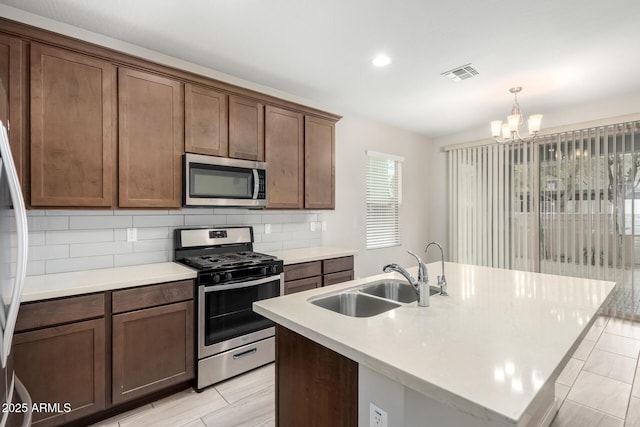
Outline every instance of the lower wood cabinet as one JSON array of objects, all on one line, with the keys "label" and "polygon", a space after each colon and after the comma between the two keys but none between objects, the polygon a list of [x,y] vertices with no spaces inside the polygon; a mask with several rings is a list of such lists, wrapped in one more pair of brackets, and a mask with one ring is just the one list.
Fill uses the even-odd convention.
[{"label": "lower wood cabinet", "polygon": [[[21,305],[13,343],[15,372],[29,391],[35,403],[60,403],[61,412],[42,412],[33,414],[33,424],[37,426],[57,426],[72,422],[76,425],[93,423],[110,411],[108,415],[134,407],[136,398],[141,402],[162,393],[165,389],[174,390],[194,378],[195,338],[194,295],[195,287],[193,279],[99,293],[27,303]],[[64,403],[70,404],[70,411],[65,412]]]},{"label": "lower wood cabinet", "polygon": [[285,265],[284,268],[284,295],[308,290],[323,286],[327,286],[337,284],[354,279],[354,267],[353,256],[341,257],[309,262]]},{"label": "lower wood cabinet", "polygon": [[114,315],[112,320],[113,330],[113,382],[112,399],[114,404],[140,397],[157,390],[192,379],[194,375],[194,322],[193,301],[188,301]]},{"label": "lower wood cabinet", "polygon": [[[34,403],[60,403],[61,412],[33,412],[33,426],[50,426],[59,425],[99,412],[105,408],[105,318],[100,318],[70,324],[45,328],[33,331],[15,334],[13,345],[15,371],[29,392]],[[68,402],[70,412],[64,412],[64,405]]]},{"label": "lower wood cabinet", "polygon": [[280,427],[293,427],[311,425],[319,427],[330,426],[354,427],[358,425],[358,364],[353,361],[294,332],[281,326],[276,327],[276,425]]}]

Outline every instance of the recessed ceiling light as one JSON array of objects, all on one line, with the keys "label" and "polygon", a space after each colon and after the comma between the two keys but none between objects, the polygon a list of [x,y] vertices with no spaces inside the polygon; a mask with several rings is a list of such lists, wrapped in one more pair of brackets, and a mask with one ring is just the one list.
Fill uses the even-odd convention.
[{"label": "recessed ceiling light", "polygon": [[381,55],[378,55],[373,59],[372,64],[377,67],[383,67],[388,65],[391,61],[391,59],[387,56],[383,54],[379,54]]}]

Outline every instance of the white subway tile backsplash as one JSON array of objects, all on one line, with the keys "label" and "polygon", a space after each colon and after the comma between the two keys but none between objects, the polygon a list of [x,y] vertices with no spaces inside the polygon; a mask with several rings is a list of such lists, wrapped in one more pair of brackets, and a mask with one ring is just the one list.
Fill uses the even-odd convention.
[{"label": "white subway tile backsplash", "polygon": [[165,238],[167,239],[162,239],[140,240],[133,243],[134,252],[146,252],[169,251],[173,251],[173,239]]},{"label": "white subway tile backsplash", "polygon": [[78,271],[94,269],[111,268],[114,266],[114,259],[113,255],[104,255],[102,256],[94,256],[49,260],[45,261],[45,273],[50,274],[64,272]]},{"label": "white subway tile backsplash", "polygon": [[28,227],[30,231],[37,231],[60,230],[65,230],[69,228],[69,217],[65,216],[59,217],[35,216],[29,216],[27,220]]},{"label": "white subway tile backsplash", "polygon": [[42,260],[54,259],[67,258],[70,256],[69,245],[50,245],[46,246],[33,246],[29,248],[28,253],[28,262]]},{"label": "white subway tile backsplash", "polygon": [[[134,216],[141,215],[148,216],[153,215],[164,216],[169,214],[169,212],[173,212],[175,211],[161,210],[142,210],[138,209],[138,210],[133,209],[127,210],[123,210],[119,209],[114,211],[114,215],[118,216],[125,215]],[[178,210],[174,212],[179,212]]]},{"label": "white subway tile backsplash", "polygon": [[137,230],[137,234],[138,240],[157,239],[173,239],[173,233],[169,227],[150,227],[148,228],[141,228]]},{"label": "white subway tile backsplash", "polygon": [[176,215],[158,215],[154,216],[133,216],[133,227],[148,227],[171,226],[184,226],[184,216]]},{"label": "white subway tile backsplash", "polygon": [[28,276],[40,275],[45,274],[45,263],[44,259],[39,261],[30,261],[27,263],[27,267],[26,274]]},{"label": "white subway tile backsplash", "polygon": [[133,251],[133,244],[125,241],[115,241],[111,242],[86,243],[72,244],[70,246],[70,252],[69,256],[73,258],[74,257],[109,255],[121,253],[129,253]]},{"label": "white subway tile backsplash", "polygon": [[254,244],[254,250],[258,252],[278,251],[283,249],[283,243],[281,242],[268,242],[266,243],[258,243]]},{"label": "white subway tile backsplash", "polygon": [[170,251],[160,251],[156,252],[136,252],[129,254],[118,254],[114,255],[114,266],[117,267],[123,266],[145,264],[171,261],[173,257]]},{"label": "white subway tile backsplash", "polygon": [[45,242],[48,245],[52,244],[75,243],[84,243],[95,242],[114,241],[114,229],[106,229],[104,230],[79,230],[57,231],[46,231]]},{"label": "white subway tile backsplash", "polygon": [[[35,225],[30,230],[30,248],[31,254],[28,265],[28,274],[32,275],[70,271],[171,261],[173,256],[174,229],[187,226],[252,225],[254,230],[254,250],[264,252],[321,245],[321,235],[319,228],[314,232],[309,231],[309,222],[321,221],[321,216],[314,212],[304,211],[274,211],[238,209],[189,208],[181,210],[123,210],[73,211],[69,210],[29,211],[29,220]],[[126,229],[132,227],[137,228],[137,242],[126,242]],[[264,223],[271,224],[271,234],[264,234]]]},{"label": "white subway tile backsplash", "polygon": [[93,229],[122,228],[131,227],[133,224],[132,216],[73,216],[69,218],[69,229],[79,229],[86,230]]},{"label": "white subway tile backsplash", "polygon": [[211,226],[226,225],[227,217],[223,215],[189,215],[184,217],[184,226]]}]

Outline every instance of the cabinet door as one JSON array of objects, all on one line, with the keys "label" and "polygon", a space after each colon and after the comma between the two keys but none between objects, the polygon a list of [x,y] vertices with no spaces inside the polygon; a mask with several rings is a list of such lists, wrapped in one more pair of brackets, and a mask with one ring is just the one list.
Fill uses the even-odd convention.
[{"label": "cabinet door", "polygon": [[103,318],[15,334],[13,348],[15,372],[30,393],[33,402],[70,404],[70,412],[64,412],[64,407],[59,408],[61,412],[33,412],[33,426],[44,426],[59,425],[103,410],[105,405],[105,322]]},{"label": "cabinet door", "polygon": [[266,106],[265,133],[265,156],[268,166],[267,175],[268,189],[267,194],[268,208],[277,208],[294,209],[303,207],[304,185],[304,177],[303,114],[270,106]]},{"label": "cabinet door", "polygon": [[193,300],[121,314],[113,315],[113,384],[112,397],[114,405],[132,399],[143,396],[149,393],[172,385],[190,380],[194,377],[194,325]]},{"label": "cabinet door", "polygon": [[264,161],[264,105],[256,101],[236,96],[229,96],[229,157],[234,158],[259,161]]},{"label": "cabinet door", "polygon": [[181,82],[149,73],[121,68],[118,75],[119,135],[119,207],[134,207],[179,208],[181,204],[181,188],[182,174],[181,157],[184,152],[183,88]]},{"label": "cabinet door", "polygon": [[31,206],[110,207],[113,203],[113,192],[115,149],[115,67],[108,62],[56,48],[31,43]]},{"label": "cabinet door", "polygon": [[0,34],[0,81],[4,88],[6,96],[5,101],[1,101],[0,110],[0,120],[9,128],[8,132],[11,149],[18,175],[24,192],[26,187],[24,179],[23,163],[26,157],[25,143],[23,139],[24,132],[23,125],[25,123],[23,105],[24,96],[22,42],[18,39]]},{"label": "cabinet door", "polygon": [[227,95],[211,89],[190,84],[185,84],[185,151],[194,153],[226,157],[228,152]]},{"label": "cabinet door", "polygon": [[308,209],[335,209],[335,136],[335,123],[328,120],[306,116],[305,121],[305,146],[304,150],[305,160],[305,192],[304,207]]}]

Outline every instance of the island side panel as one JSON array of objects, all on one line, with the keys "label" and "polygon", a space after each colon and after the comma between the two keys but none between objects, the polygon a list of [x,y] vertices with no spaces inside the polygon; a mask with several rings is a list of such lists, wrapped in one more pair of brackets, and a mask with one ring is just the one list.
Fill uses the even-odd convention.
[{"label": "island side panel", "polygon": [[358,427],[358,367],[357,363],[282,326],[277,326],[276,375],[276,424],[280,427],[296,427],[304,425],[324,426],[331,427],[335,426]]}]

